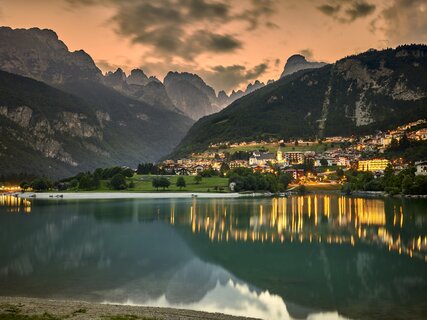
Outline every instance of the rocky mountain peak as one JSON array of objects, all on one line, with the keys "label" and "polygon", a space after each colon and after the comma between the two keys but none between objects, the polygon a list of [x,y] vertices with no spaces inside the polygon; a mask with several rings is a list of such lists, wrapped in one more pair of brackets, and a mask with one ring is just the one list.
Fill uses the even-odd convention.
[{"label": "rocky mountain peak", "polygon": [[126,81],[127,81],[128,84],[143,85],[147,84],[149,80],[149,79],[145,73],[140,69],[133,69],[128,77]]},{"label": "rocky mountain peak", "polygon": [[303,55],[299,54],[295,54],[288,58],[288,59],[285,65],[284,70],[281,75],[281,79],[282,78],[289,75],[299,71],[301,70],[318,68],[322,67],[327,64],[326,63],[320,62],[313,62],[307,61],[307,60]]},{"label": "rocky mountain peak", "polygon": [[58,84],[70,81],[83,80],[98,80],[102,78],[102,74],[88,54],[82,50],[70,52],[65,44],[59,39],[57,34],[53,30],[36,28],[26,29],[14,29],[7,27],[0,27],[0,70],[9,72],[32,78],[52,84]]}]

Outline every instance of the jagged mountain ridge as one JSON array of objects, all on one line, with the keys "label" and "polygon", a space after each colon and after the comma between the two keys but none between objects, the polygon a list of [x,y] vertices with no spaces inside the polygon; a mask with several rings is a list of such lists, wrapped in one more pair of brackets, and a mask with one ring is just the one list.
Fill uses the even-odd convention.
[{"label": "jagged mountain ridge", "polygon": [[387,129],[411,121],[427,117],[427,45],[407,45],[380,51],[371,50],[362,54],[351,56],[317,69],[308,69],[296,72],[239,99],[218,113],[199,120],[191,129],[172,155],[178,157],[197,151],[204,150],[211,142],[252,140],[271,136],[280,138],[348,135]]}]

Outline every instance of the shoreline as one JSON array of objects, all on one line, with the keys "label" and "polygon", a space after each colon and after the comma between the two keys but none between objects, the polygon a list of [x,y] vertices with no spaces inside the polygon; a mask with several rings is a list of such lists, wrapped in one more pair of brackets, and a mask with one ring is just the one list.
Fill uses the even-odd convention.
[{"label": "shoreline", "polygon": [[179,192],[134,192],[63,192],[65,193],[57,192],[45,192],[41,193],[27,192],[15,194],[20,198],[25,199],[61,200],[77,200],[92,199],[96,200],[109,199],[189,199],[193,198],[210,199],[217,199],[224,198],[231,199],[249,197],[256,197],[265,196],[265,193],[223,193]]},{"label": "shoreline", "polygon": [[114,320],[112,319],[171,320],[179,319],[184,320],[206,319],[211,320],[257,320],[252,318],[228,315],[220,313],[212,313],[201,311],[182,309],[142,306],[96,303],[80,301],[39,298],[0,296],[0,317],[5,316],[9,319],[33,319],[33,317],[39,320],[56,319],[71,319],[76,320],[91,319]]}]

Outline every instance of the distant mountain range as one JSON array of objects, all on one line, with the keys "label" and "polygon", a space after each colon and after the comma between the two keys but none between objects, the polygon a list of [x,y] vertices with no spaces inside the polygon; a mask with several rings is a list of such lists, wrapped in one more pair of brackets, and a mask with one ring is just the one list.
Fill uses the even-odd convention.
[{"label": "distant mountain range", "polygon": [[[245,93],[241,91],[233,93],[230,97],[223,93],[219,95],[197,75],[188,73],[169,72],[163,82],[154,77],[149,77],[141,69],[134,69],[128,76],[120,69],[103,75],[91,57],[82,50],[70,52],[54,31],[36,28],[26,29],[12,29],[8,27],[0,27],[0,129],[2,136],[0,143],[0,175],[23,172],[52,176],[64,176],[102,166],[119,165],[135,166],[142,161],[155,161],[172,151],[182,138],[195,120],[218,111]],[[247,93],[264,84],[258,82],[248,86]]]},{"label": "distant mountain range", "polygon": [[[357,55],[347,57],[334,63],[318,68],[311,68],[292,72],[285,66],[285,77],[239,99],[218,113],[203,118],[196,122],[171,156],[180,157],[195,151],[205,150],[211,142],[240,141],[273,137],[283,138],[302,137],[315,137],[369,133],[390,128],[414,120],[427,117],[427,45],[407,45],[380,51],[373,50]],[[297,57],[298,62],[304,60]]]}]

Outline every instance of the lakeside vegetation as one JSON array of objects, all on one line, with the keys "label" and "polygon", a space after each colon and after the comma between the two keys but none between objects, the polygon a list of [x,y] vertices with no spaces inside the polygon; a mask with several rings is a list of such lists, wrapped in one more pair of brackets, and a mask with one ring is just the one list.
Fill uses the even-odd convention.
[{"label": "lakeside vegetation", "polygon": [[348,182],[344,183],[342,187],[342,192],[346,194],[350,194],[354,191],[383,191],[391,195],[403,194],[406,195],[427,195],[427,176],[415,176],[415,168],[410,167],[399,172],[397,172],[390,166],[388,166],[385,171],[383,176],[378,177],[370,172],[358,172],[354,170],[349,170],[344,173]]}]

